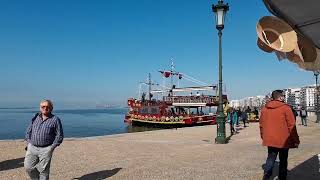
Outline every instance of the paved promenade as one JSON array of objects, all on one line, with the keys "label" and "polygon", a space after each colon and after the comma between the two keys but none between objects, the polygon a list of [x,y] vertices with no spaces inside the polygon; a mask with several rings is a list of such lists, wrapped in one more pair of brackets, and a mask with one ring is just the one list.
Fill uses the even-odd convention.
[{"label": "paved promenade", "polygon": [[[262,166],[266,158],[266,148],[261,146],[261,142],[259,134],[259,128],[257,123],[250,123],[248,128],[241,129],[239,134],[232,136],[230,142],[225,145],[219,145],[214,143],[214,138],[216,134],[216,126],[207,126],[146,132],[97,137],[91,138],[66,139],[62,145],[55,151],[51,169],[51,179],[58,180],[68,180],[76,178],[81,180],[102,179],[116,179],[123,180],[127,179],[142,180],[158,180],[175,179],[179,180],[192,179],[202,180],[221,179],[221,180],[232,179],[238,180],[245,179],[261,179],[262,175]],[[320,152],[320,127],[313,122],[309,122],[309,126],[305,127],[300,125],[297,126],[301,142],[300,148],[289,151],[289,175],[288,179],[300,179],[304,180],[320,179],[318,155]],[[11,180],[27,179],[23,166],[23,159],[25,154],[23,141],[19,140],[15,141],[0,141],[0,179]]]}]

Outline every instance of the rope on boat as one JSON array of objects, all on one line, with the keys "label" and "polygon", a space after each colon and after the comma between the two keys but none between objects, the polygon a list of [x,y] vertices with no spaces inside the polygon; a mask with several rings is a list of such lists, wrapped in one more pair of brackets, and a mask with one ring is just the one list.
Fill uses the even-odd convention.
[{"label": "rope on boat", "polygon": [[209,84],[196,79],[186,74],[182,73],[179,74],[182,74],[184,78],[197,84],[204,86],[209,86]]}]

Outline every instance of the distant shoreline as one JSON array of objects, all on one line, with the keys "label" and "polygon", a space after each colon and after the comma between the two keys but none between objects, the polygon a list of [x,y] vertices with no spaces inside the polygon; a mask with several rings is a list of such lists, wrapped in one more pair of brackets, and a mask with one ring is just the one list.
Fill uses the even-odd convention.
[{"label": "distant shoreline", "polygon": [[14,110],[27,109],[33,109],[36,107],[0,107],[0,111],[1,109],[6,110]]}]

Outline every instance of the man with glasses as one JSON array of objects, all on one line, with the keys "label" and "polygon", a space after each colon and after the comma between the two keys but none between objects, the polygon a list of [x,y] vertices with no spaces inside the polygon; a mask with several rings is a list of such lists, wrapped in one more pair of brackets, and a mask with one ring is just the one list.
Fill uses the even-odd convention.
[{"label": "man with glasses", "polygon": [[284,102],[285,97],[282,90],[276,90],[272,92],[272,100],[268,102],[265,106],[261,111],[260,122],[260,132],[263,143],[263,145],[268,147],[268,156],[264,168],[264,175],[263,179],[268,179],[271,177],[273,168],[277,157],[279,153],[280,162],[279,167],[279,176],[278,176],[280,180],[285,180],[287,176],[288,156],[289,148],[297,148],[300,143],[295,124],[295,118],[290,106],[285,103]]},{"label": "man with glasses", "polygon": [[62,143],[63,139],[63,132],[62,125],[60,119],[56,116],[52,114],[53,107],[53,103],[49,100],[45,100],[40,103],[40,113],[37,113],[33,119],[28,127],[26,132],[27,150],[24,162],[24,166],[29,177],[33,180],[37,179],[42,180],[49,180],[50,165],[52,156],[54,149]]}]

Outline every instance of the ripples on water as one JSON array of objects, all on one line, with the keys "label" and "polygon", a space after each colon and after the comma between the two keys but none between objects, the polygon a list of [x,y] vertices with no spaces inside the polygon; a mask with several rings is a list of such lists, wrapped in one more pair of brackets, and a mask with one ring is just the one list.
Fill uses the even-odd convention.
[{"label": "ripples on water", "polygon": [[[97,136],[115,134],[131,132],[139,132],[144,131],[155,130],[155,128],[133,127],[124,123],[124,117],[127,111],[127,108],[116,108],[114,109],[76,109],[72,110],[67,109],[63,110],[54,110],[54,114],[58,116],[62,121],[65,137],[82,137]],[[0,108],[0,139],[23,139],[24,137],[25,131],[32,118],[37,111],[38,113],[37,108],[20,107],[22,108]]]}]

